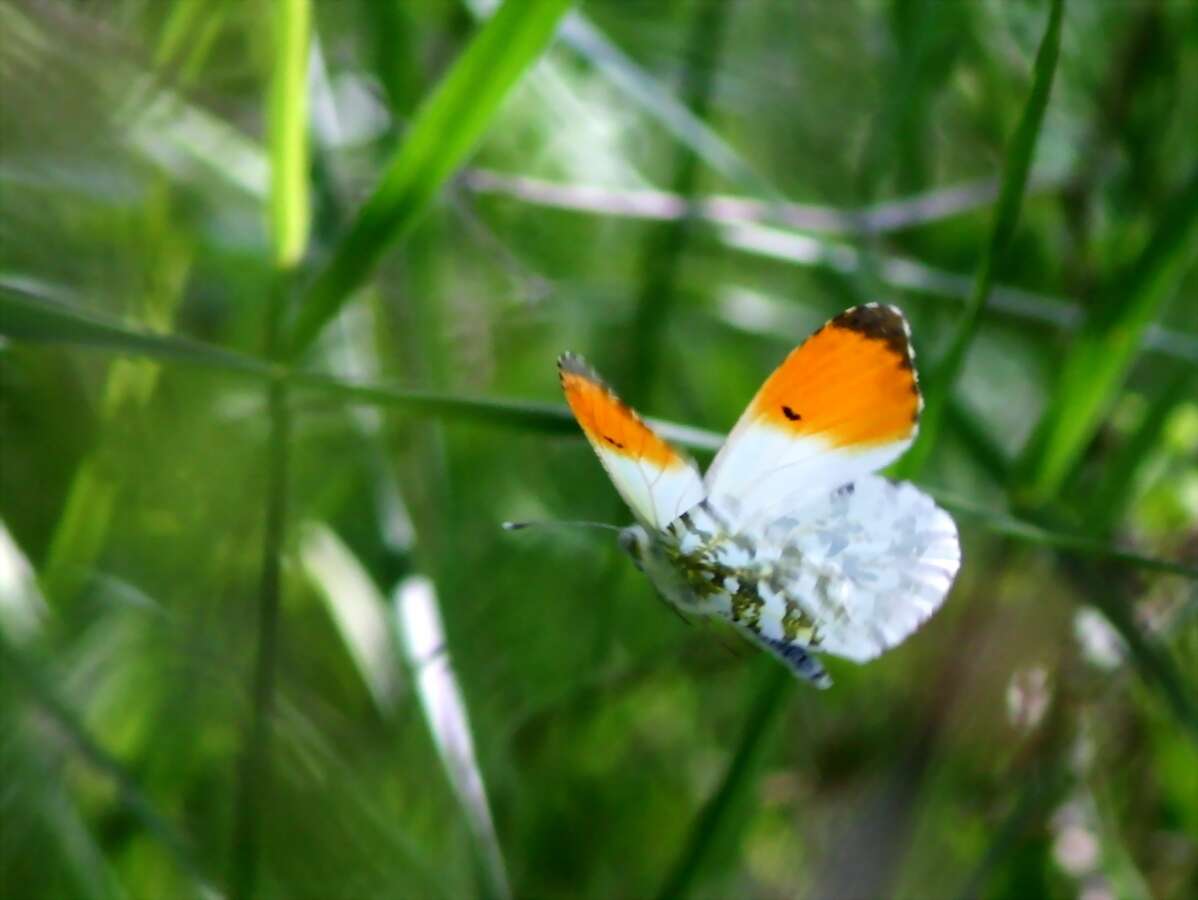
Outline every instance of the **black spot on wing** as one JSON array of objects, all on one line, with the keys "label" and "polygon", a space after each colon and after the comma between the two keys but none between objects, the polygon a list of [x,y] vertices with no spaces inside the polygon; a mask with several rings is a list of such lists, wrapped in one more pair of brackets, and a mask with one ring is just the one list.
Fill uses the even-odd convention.
[{"label": "black spot on wing", "polygon": [[783,405],[782,408],[783,415],[790,421],[797,421],[802,419],[801,415],[787,405]]}]

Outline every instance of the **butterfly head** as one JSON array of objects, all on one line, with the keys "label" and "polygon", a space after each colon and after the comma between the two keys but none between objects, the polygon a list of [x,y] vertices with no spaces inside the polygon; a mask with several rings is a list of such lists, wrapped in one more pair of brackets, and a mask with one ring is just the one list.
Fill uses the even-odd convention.
[{"label": "butterfly head", "polygon": [[646,561],[651,551],[651,539],[645,528],[640,525],[631,525],[620,530],[618,537],[618,543],[623,550],[630,555],[638,568],[644,571]]}]

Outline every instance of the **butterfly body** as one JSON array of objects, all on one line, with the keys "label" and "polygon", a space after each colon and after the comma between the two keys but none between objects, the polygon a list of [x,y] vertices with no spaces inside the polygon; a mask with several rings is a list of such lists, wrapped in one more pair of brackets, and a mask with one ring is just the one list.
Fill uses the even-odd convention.
[{"label": "butterfly body", "polygon": [[959,567],[959,546],[953,520],[913,485],[892,483],[871,473],[900,456],[914,437],[921,406],[906,323],[895,308],[871,305],[850,309],[828,323],[791,354],[759,391],[703,478],[691,462],[663,441],[578,357],[566,354],[559,363],[563,386],[572,410],[616,487],[640,520],[620,533],[620,542],[662,595],[683,612],[719,618],[784,662],[799,676],[825,688],[832,682],[812,652],[825,652],[864,662],[900,642],[940,606]]}]

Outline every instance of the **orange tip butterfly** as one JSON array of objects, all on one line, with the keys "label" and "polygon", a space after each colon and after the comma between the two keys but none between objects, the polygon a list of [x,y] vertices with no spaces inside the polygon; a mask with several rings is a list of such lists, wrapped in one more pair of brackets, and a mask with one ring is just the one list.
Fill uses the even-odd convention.
[{"label": "orange tip butterfly", "polygon": [[828,688],[832,681],[813,653],[826,653],[864,663],[904,640],[943,603],[960,565],[960,547],[953,519],[910,483],[893,483],[872,473],[895,461],[914,441],[922,404],[906,320],[894,306],[870,304],[843,311],[797,347],[762,385],[703,477],[694,463],[659,436],[576,354],[562,354],[557,365],[568,404],[614,485],[639,522],[619,532],[619,542],[665,597],[684,612],[721,618],[815,685]]}]

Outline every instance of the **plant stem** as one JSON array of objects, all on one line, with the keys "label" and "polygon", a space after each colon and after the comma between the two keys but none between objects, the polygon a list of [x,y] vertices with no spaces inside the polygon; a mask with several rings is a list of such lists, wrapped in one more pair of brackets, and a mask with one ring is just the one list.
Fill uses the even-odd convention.
[{"label": "plant stem", "polygon": [[282,380],[274,380],[269,389],[270,434],[265,529],[259,588],[258,635],[252,695],[252,716],[240,773],[235,812],[229,894],[231,900],[242,900],[253,896],[257,878],[260,837],[260,820],[270,785],[270,759],[271,717],[274,701],[279,623],[281,553],[285,518],[289,435],[290,425],[285,384]]},{"label": "plant stem", "polygon": [[742,732],[737,748],[721,783],[695,821],[688,839],[658,894],[659,900],[672,900],[686,896],[696,879],[716,840],[730,828],[730,813],[736,801],[752,788],[759,762],[783,708],[783,702],[790,693],[795,680],[789,671],[771,660],[763,679],[755,680],[753,694],[756,698]]}]

